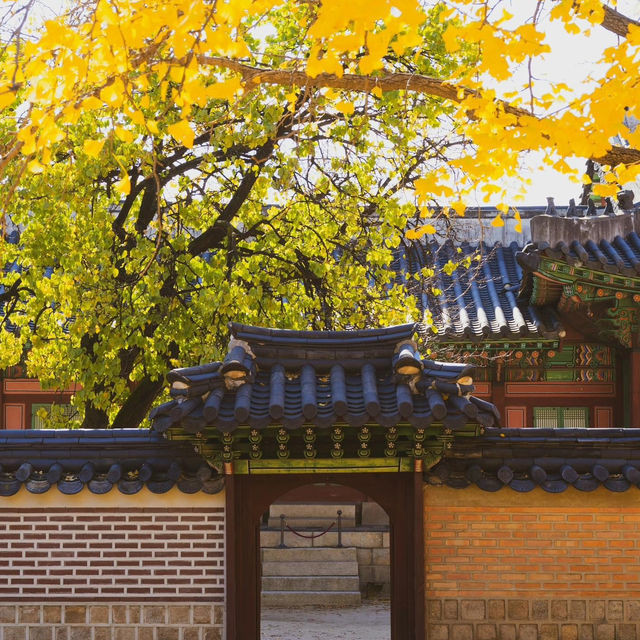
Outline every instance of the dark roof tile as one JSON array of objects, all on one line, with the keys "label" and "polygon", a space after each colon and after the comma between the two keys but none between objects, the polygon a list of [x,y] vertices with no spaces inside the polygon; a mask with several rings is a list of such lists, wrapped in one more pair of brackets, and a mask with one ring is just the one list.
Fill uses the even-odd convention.
[{"label": "dark roof tile", "polygon": [[612,242],[603,239],[597,243],[592,240],[588,240],[583,244],[576,241],[572,242],[570,246],[560,243],[552,247],[545,243],[533,243],[526,246],[518,257],[518,262],[527,269],[531,269],[531,261],[526,258],[535,255],[558,259],[564,259],[571,264],[581,263],[586,267],[594,270],[633,276],[640,274],[640,238],[637,233],[633,232],[624,238],[617,235]]},{"label": "dark roof tile", "polygon": [[[406,278],[408,288],[415,296],[422,311],[431,313],[438,333],[434,339],[440,341],[480,341],[485,339],[524,338],[557,338],[561,326],[554,311],[550,309],[540,310],[517,298],[523,271],[515,256],[523,250],[515,242],[508,246],[463,243],[457,248],[450,241],[440,245],[418,241],[404,243],[398,248],[393,267],[396,271],[406,270],[407,274],[418,274],[423,267],[434,269],[434,286],[442,292],[437,295],[431,292],[431,278],[424,278],[420,283]],[[469,260],[469,267],[463,264]]]},{"label": "dark roof tile", "polygon": [[197,490],[213,492],[212,478],[200,479],[196,471],[204,462],[188,445],[167,441],[158,434],[148,430],[30,430],[0,431],[0,496],[14,495],[23,485],[30,493],[43,493],[54,487],[65,494],[76,494],[86,487],[94,494],[105,494],[115,486],[123,493],[137,493],[145,484],[153,493],[164,493],[177,483],[178,488],[187,485],[191,493],[197,485]]},{"label": "dark roof tile", "polygon": [[470,439],[456,438],[447,456],[428,472],[427,478],[432,483],[461,488],[474,484],[485,491],[494,491],[502,487],[508,487],[517,492],[527,492],[539,487],[550,493],[559,493],[571,486],[586,493],[602,486],[611,491],[619,492],[640,486],[640,429],[487,429],[483,435]]},{"label": "dark roof tile", "polygon": [[[244,383],[238,378],[231,384],[219,375],[217,366],[211,366],[210,380],[214,390],[207,394],[190,395],[189,388],[203,386],[201,375],[194,382],[192,371],[202,371],[202,366],[170,373],[168,378],[181,386],[177,399],[152,411],[153,427],[159,433],[179,424],[188,433],[196,433],[206,426],[216,427],[220,432],[231,431],[240,426],[262,429],[269,425],[280,425],[290,430],[309,423],[323,429],[342,422],[356,427],[370,422],[391,427],[403,421],[420,428],[437,421],[454,429],[469,422],[490,425],[498,424],[499,414],[493,405],[468,396],[474,387],[462,379],[473,374],[473,367],[421,359],[415,350],[415,345],[411,346],[412,358],[396,358],[399,347],[408,343],[416,328],[414,324],[373,330],[334,332],[310,332],[275,330],[232,324],[232,353],[242,344],[246,352],[256,356]],[[400,375],[412,361],[416,366],[415,375]],[[310,351],[316,358],[306,358]]]}]

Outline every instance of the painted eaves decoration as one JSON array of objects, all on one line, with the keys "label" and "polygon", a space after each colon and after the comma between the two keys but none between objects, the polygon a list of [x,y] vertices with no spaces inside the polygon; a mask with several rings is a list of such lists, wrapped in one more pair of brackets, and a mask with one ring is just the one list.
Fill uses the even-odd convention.
[{"label": "painted eaves decoration", "polygon": [[612,240],[559,242],[554,247],[545,242],[528,245],[518,256],[518,261],[523,270],[523,276],[520,294],[523,299],[534,305],[555,305],[561,317],[578,322],[587,335],[595,335],[626,348],[633,347],[633,338],[640,330],[640,237],[634,231],[625,237],[618,236]]}]

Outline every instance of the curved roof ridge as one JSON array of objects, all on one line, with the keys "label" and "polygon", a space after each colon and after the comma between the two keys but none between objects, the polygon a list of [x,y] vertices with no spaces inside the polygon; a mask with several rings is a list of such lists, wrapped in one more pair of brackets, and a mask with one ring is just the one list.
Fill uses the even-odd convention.
[{"label": "curved roof ridge", "polygon": [[287,345],[295,343],[314,345],[321,343],[328,344],[333,341],[342,345],[354,342],[380,342],[386,339],[390,341],[401,339],[410,339],[415,332],[418,323],[414,322],[378,328],[334,330],[311,330],[277,329],[244,324],[235,322],[231,322],[228,326],[233,337],[249,342],[256,341]]}]

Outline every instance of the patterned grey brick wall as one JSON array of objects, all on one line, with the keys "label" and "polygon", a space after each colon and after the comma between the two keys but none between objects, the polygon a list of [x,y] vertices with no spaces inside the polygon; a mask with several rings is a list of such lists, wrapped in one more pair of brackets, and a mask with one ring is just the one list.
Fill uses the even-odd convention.
[{"label": "patterned grey brick wall", "polygon": [[640,599],[488,599],[427,599],[427,640],[638,640],[640,636]]}]

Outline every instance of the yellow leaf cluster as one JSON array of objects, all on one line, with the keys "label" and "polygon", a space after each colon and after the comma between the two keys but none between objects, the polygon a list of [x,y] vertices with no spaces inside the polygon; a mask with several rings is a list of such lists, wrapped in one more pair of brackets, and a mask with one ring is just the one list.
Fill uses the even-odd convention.
[{"label": "yellow leaf cluster", "polygon": [[188,148],[192,148],[194,143],[194,132],[187,120],[182,120],[167,127],[169,134],[179,143]]},{"label": "yellow leaf cluster", "polygon": [[[284,4],[278,0],[225,0],[215,3],[199,0],[96,0],[82,20],[71,21],[64,15],[43,23],[37,37],[24,43],[16,66],[16,51],[8,49],[0,64],[0,111],[6,118],[9,142],[18,143],[30,172],[47,171],[56,148],[77,139],[67,131],[85,118],[93,118],[94,131],[80,146],[87,157],[113,160],[122,143],[139,146],[144,153],[169,135],[187,149],[193,146],[196,131],[206,130],[193,122],[219,100],[235,110],[256,91],[266,96],[273,84],[281,84],[288,101],[284,108],[294,109],[293,97],[305,83],[292,74],[302,74],[340,90],[327,107],[352,117],[356,104],[371,104],[348,90],[351,74],[385,79],[406,68],[392,60],[404,56],[421,70],[424,52],[407,54],[415,47],[422,48],[430,28],[438,26],[442,46],[453,63],[448,69],[446,55],[439,63],[434,52],[427,89],[410,87],[405,93],[427,94],[452,105],[449,134],[468,143],[443,172],[437,161],[414,184],[416,203],[420,207],[439,199],[460,215],[469,196],[479,190],[487,201],[503,198],[504,178],[518,176],[523,153],[542,151],[548,165],[566,175],[575,174],[566,160],[570,157],[598,158],[607,154],[615,137],[620,135],[634,148],[640,147],[640,131],[624,131],[623,118],[640,103],[640,28],[631,24],[628,35],[603,53],[598,81],[577,89],[566,84],[542,85],[532,76],[514,90],[514,73],[530,62],[534,70],[550,49],[545,12],[535,13],[535,2],[508,13],[510,5],[500,0],[488,12],[486,3],[464,0],[448,4],[430,24],[429,4],[408,0],[324,0],[320,2]],[[603,22],[604,0],[553,0],[549,17],[565,27],[569,56],[571,38],[588,37],[588,30]],[[290,11],[292,26],[301,27],[294,49],[282,58],[269,58],[267,41],[275,19]],[[639,162],[616,166],[607,182],[594,188],[599,195],[612,195],[618,186],[638,179]],[[357,89],[379,98],[390,88],[381,82]],[[122,193],[131,188],[124,174],[118,186]],[[263,30],[256,33],[256,15]]]}]

